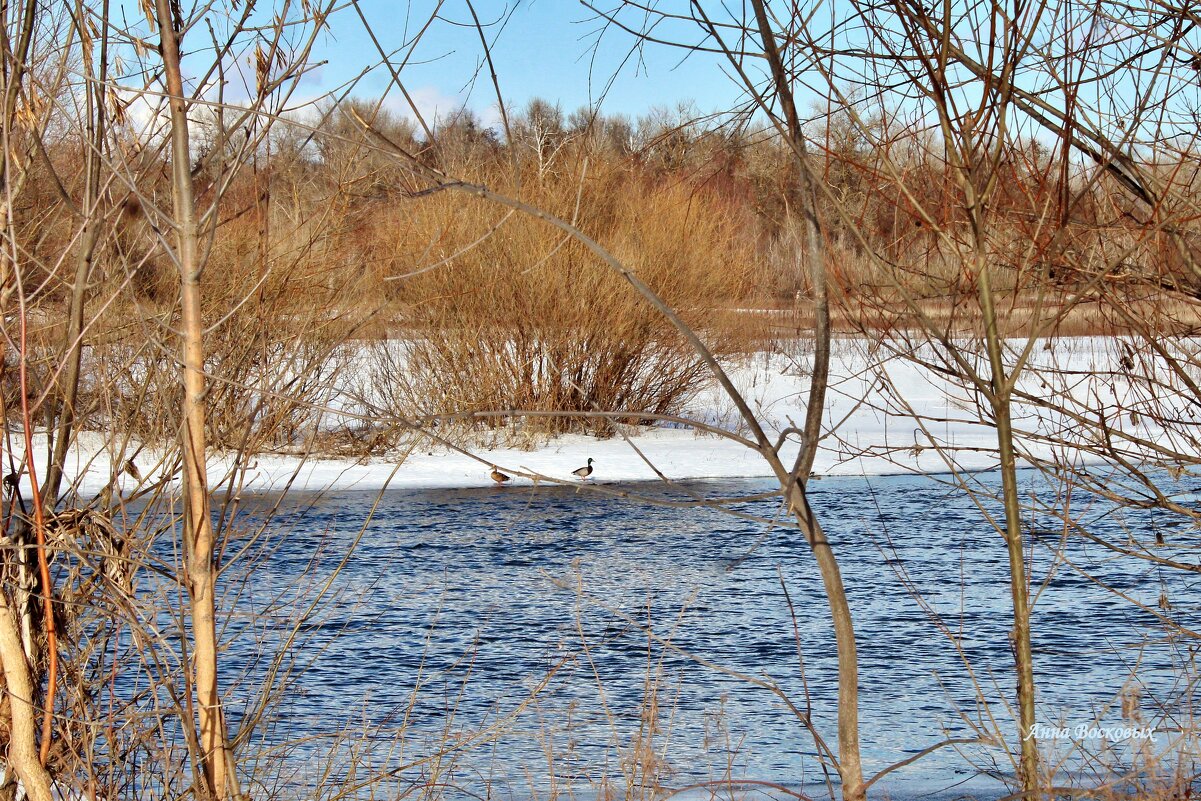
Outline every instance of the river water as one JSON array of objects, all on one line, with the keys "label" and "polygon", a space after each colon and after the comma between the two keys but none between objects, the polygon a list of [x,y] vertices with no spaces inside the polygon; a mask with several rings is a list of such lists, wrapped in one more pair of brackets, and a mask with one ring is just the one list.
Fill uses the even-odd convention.
[{"label": "river water", "polygon": [[[650,797],[657,792],[731,778],[771,782],[818,796],[828,791],[814,738],[796,714],[810,712],[819,731],[833,746],[836,682],[833,635],[815,562],[797,530],[733,517],[713,509],[668,507],[605,497],[568,487],[514,487],[289,496],[271,517],[247,582],[229,569],[224,604],[236,610],[224,669],[251,685],[265,674],[271,654],[287,655],[288,685],[253,742],[275,748],[274,782],[309,797],[334,797],[334,787],[377,782],[350,797],[543,798]],[[1005,543],[971,499],[941,478],[829,478],[811,483],[812,504],[826,526],[847,586],[859,642],[862,743],[867,776],[949,738],[974,739],[995,725],[1016,749],[1009,584]],[[1120,555],[1072,535],[1049,517],[1030,520],[1039,721],[1056,728],[1090,724],[1157,729],[1153,743],[1082,737],[1094,766],[1059,739],[1044,745],[1066,757],[1058,779],[1077,781],[1170,749],[1191,712],[1191,640],[1174,637],[1160,615],[1185,626],[1198,626],[1197,576]],[[1001,796],[1014,769],[1006,747],[977,743],[942,749],[884,777],[872,789],[893,798]],[[1165,536],[1156,553],[1197,565],[1195,532],[1163,513],[1121,511],[1079,494],[1071,501],[1090,530],[1119,543]],[[610,487],[666,500],[752,494],[772,488],[763,481],[693,482],[681,488]],[[248,530],[265,519],[270,498],[256,498],[234,521]],[[768,499],[735,505],[739,512],[774,518],[779,501]],[[324,590],[316,610],[285,640],[306,606]],[[236,728],[243,710],[235,687],[230,711]],[[1025,475],[1027,496],[1039,495],[1033,474]],[[775,685],[783,698],[746,677]],[[974,479],[989,489],[996,475]]]}]

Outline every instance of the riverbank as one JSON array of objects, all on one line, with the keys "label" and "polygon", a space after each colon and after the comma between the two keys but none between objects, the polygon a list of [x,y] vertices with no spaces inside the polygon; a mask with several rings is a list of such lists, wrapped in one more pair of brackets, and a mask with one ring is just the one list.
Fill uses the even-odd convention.
[{"label": "riverbank", "polygon": [[[618,435],[604,440],[582,435],[557,436],[531,449],[497,446],[449,447],[435,436],[416,438],[411,449],[358,459],[278,454],[258,454],[240,465],[232,454],[210,453],[210,480],[249,491],[461,487],[489,485],[492,465],[514,478],[510,485],[550,480],[577,481],[571,472],[594,459],[593,483],[757,477],[772,475],[762,455],[737,439],[753,439],[732,402],[714,382],[688,404],[687,416],[699,423],[731,432],[729,438],[672,423],[651,427],[620,426]],[[823,440],[813,470],[819,475],[880,475],[990,469],[996,465],[996,434],[968,387],[945,376],[942,356],[930,347],[898,356],[899,346],[849,338],[838,342],[833,357]],[[1134,379],[1123,377],[1122,360],[1130,358],[1120,338],[1091,337],[1054,339],[1037,348],[1022,384],[1034,396],[1057,397],[1070,408],[1056,410],[1016,406],[1015,421],[1023,449],[1034,458],[1094,462],[1085,437],[1076,448],[1053,442],[1055,436],[1072,428],[1072,415],[1095,412],[1109,418],[1113,433],[1153,443],[1165,435],[1146,403],[1184,407],[1186,401],[1162,393],[1150,401]],[[774,446],[785,429],[803,425],[809,382],[810,359],[799,347],[796,354],[761,353],[729,365],[727,370]],[[84,496],[98,492],[113,481],[125,493],[161,475],[160,454],[146,447],[135,456],[140,480],[121,468],[136,444],[120,452],[102,432],[81,433],[66,467],[66,476]],[[794,434],[780,448],[788,461],[799,447]],[[36,436],[34,452],[45,453],[45,438]]]}]

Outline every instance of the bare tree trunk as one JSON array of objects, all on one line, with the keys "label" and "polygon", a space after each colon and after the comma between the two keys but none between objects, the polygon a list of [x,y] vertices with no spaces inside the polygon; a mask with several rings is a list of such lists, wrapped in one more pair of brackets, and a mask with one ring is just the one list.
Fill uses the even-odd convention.
[{"label": "bare tree trunk", "polygon": [[66,367],[62,379],[61,406],[55,428],[52,454],[42,495],[45,504],[53,509],[57,502],[63,475],[63,471],[75,418],[75,405],[77,401],[82,359],[82,333],[84,324],[86,284],[91,271],[92,260],[99,237],[100,225],[98,219],[91,219],[86,224],[77,258],[76,270],[69,302],[67,328],[64,337]]},{"label": "bare tree trunk", "polygon": [[809,167],[806,163],[801,172],[802,194],[805,198],[806,246],[809,275],[813,293],[812,302],[814,317],[814,355],[804,428],[804,440],[794,468],[794,474],[798,480],[805,481],[811,473],[820,442],[822,422],[826,409],[825,397],[828,389],[831,342],[826,251],[816,212],[816,190]]},{"label": "bare tree trunk", "polygon": [[825,246],[818,209],[816,180],[812,170],[788,75],[763,0],[751,0],[765,57],[770,65],[772,80],[786,125],[785,131],[798,171],[798,187],[805,232],[804,253],[813,293],[814,329],[814,359],[804,429],[804,441],[793,472],[803,480],[809,476],[818,448],[828,383],[830,348],[830,329]]},{"label": "bare tree trunk", "polygon": [[[38,4],[36,0],[27,0],[20,12],[21,22],[15,53],[11,49],[11,44],[8,36],[0,37],[0,47],[3,47],[3,63],[5,83],[4,104],[3,110],[6,130],[10,130],[15,113],[21,83],[28,67],[28,58],[33,39],[34,28],[38,12]],[[9,148],[0,148],[0,176],[4,179],[6,186],[11,183],[13,172]],[[7,9],[8,3],[0,7]],[[10,198],[5,198],[5,203],[9,202]]]},{"label": "bare tree trunk", "polygon": [[858,710],[859,706],[857,649],[852,615],[838,564],[822,526],[810,508],[801,484],[793,481],[789,499],[790,509],[807,536],[821,575],[834,629],[838,662],[838,704],[839,770],[844,801],[861,801],[866,798],[860,749]]},{"label": "bare tree trunk", "polygon": [[[88,69],[87,98],[87,140],[90,145],[86,155],[86,173],[83,200],[79,210],[84,220],[84,228],[76,258],[76,268],[69,302],[67,326],[63,342],[66,366],[62,379],[61,402],[54,438],[52,454],[43,491],[43,500],[51,509],[56,505],[75,418],[82,359],[82,337],[85,316],[87,283],[91,275],[94,255],[100,238],[101,224],[96,204],[100,194],[101,163],[106,125],[105,101],[102,86],[107,74],[107,52],[108,28],[105,24],[100,31],[101,40],[99,68],[95,70]],[[85,11],[78,2],[76,8],[76,25],[85,25]],[[109,1],[104,0],[100,9],[101,19],[108,21]],[[85,65],[91,65],[91,55],[85,52]]]},{"label": "bare tree trunk", "polygon": [[1011,419],[1011,388],[1004,367],[989,268],[982,252],[978,248],[976,262],[981,307],[985,325],[986,347],[990,365],[992,391],[990,400],[996,423],[1005,515],[1005,537],[1009,561],[1014,624],[1013,635],[1021,745],[1020,779],[1027,798],[1037,798],[1039,790],[1039,758],[1037,742],[1033,736],[1035,721],[1035,692],[1032,655],[1029,600],[1024,558],[1024,551]]},{"label": "bare tree trunk", "polygon": [[790,509],[807,537],[821,575],[834,629],[838,662],[838,706],[839,767],[844,801],[860,801],[866,797],[859,741],[858,661],[853,619],[837,560],[822,527],[810,508],[803,487],[811,471],[819,445],[828,385],[831,343],[825,244],[818,209],[818,190],[787,74],[763,0],[751,0],[760,36],[787,128],[786,132],[798,170],[799,194],[805,230],[805,254],[813,292],[814,332],[814,357],[801,447],[790,475],[780,479],[788,494]]},{"label": "bare tree trunk", "polygon": [[217,643],[215,621],[215,590],[214,541],[206,467],[204,358],[197,214],[190,165],[189,125],[181,73],[179,44],[169,0],[155,0],[171,119],[173,199],[181,289],[182,357],[185,389],[182,413],[185,565],[187,589],[190,597],[194,646],[192,654],[204,774],[213,798],[237,797],[222,711],[217,676]]},{"label": "bare tree trunk", "polygon": [[6,755],[10,766],[21,780],[27,795],[33,801],[52,801],[51,777],[40,762],[36,738],[35,712],[33,702],[34,687],[20,635],[13,617],[13,611],[4,592],[0,591],[0,655],[7,687],[12,719],[12,727]]}]

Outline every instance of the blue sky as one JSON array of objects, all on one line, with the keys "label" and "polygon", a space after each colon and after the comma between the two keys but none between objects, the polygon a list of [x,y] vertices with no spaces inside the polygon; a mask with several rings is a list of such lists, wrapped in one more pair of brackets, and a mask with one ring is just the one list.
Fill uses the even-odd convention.
[{"label": "blue sky", "polygon": [[[601,33],[602,24],[589,9],[574,0],[521,0],[515,3],[480,0],[475,5],[489,40],[495,42],[492,55],[507,105],[518,108],[534,96],[558,102],[566,113],[602,98],[605,112],[637,116],[656,106],[671,107],[682,101],[695,101],[701,112],[727,108],[741,95],[733,81],[721,71],[721,62],[711,54],[684,58],[684,51],[655,46],[631,53],[636,39],[615,27]],[[415,52],[415,59],[401,70],[402,81],[420,105],[445,111],[463,101],[490,120],[495,118],[495,94],[486,69],[479,70],[482,47],[464,0],[446,0],[441,17],[427,30]],[[380,58],[355,11],[343,10],[330,20],[330,33],[323,35],[313,59],[328,61],[308,82],[306,93],[331,90]],[[406,46],[435,4],[426,0],[414,0],[410,3],[363,0],[362,8],[386,52]],[[390,77],[385,70],[379,69],[361,82],[355,94],[368,97],[382,93]]]},{"label": "blue sky", "polygon": [[[684,50],[653,43],[640,50],[635,35],[606,24],[578,0],[473,0],[492,50],[500,85],[509,109],[521,109],[534,96],[557,102],[566,114],[604,97],[602,111],[634,117],[691,100],[700,114],[733,109],[745,98],[741,87],[727,74],[725,58],[713,53],[687,54]],[[404,112],[405,106],[357,12],[360,8],[423,115],[448,114],[467,104],[489,125],[497,125],[496,99],[487,70],[481,63],[483,49],[466,0],[361,0],[357,7],[348,0],[331,0],[340,5],[328,21],[309,60],[315,65],[287,101],[296,110],[330,92],[340,97],[347,84],[366,71],[352,94],[370,100],[389,90],[388,108]],[[223,98],[236,104],[254,90],[253,52],[260,36],[269,38],[272,18],[285,0],[263,0],[254,14],[262,29],[246,31],[238,58],[230,60],[222,77],[233,78]],[[1129,70],[1117,70],[1104,81],[1085,87],[1079,98],[1095,106],[1096,125],[1113,126],[1140,95]],[[854,97],[866,114],[878,113],[881,101],[893,115],[927,117],[930,110],[913,99],[914,91],[899,91],[889,62],[878,62],[884,76],[865,75],[868,89]],[[209,25],[215,25],[220,39],[234,0],[224,0],[190,31],[185,43],[195,75],[213,80]],[[1196,82],[1191,72],[1171,85],[1173,113],[1181,116],[1162,123],[1169,130],[1195,134]],[[855,10],[841,0],[818,2],[813,23],[818,30],[840,22],[838,43],[862,39],[861,21],[841,18]],[[802,115],[819,114],[825,78],[811,69],[794,88]],[[956,27],[970,49],[982,29],[983,9],[969,0],[955,0]],[[1031,64],[1018,80],[1053,103],[1063,100],[1046,68]],[[686,20],[672,27],[656,26],[654,36],[664,40],[697,42],[698,26]],[[838,89],[854,91],[853,76],[866,66],[850,56],[825,65],[839,73]],[[1043,20],[1044,38],[1096,22],[1079,8],[1082,19]],[[144,31],[147,27],[136,0],[115,0],[116,12]],[[1098,56],[1101,67],[1128,58],[1130,45],[1113,44]],[[956,91],[965,106],[979,100],[980,83],[972,78]],[[678,13],[689,14],[690,0],[641,0]],[[139,60],[128,53],[134,71],[127,77],[133,94],[144,79]],[[633,3],[626,5],[622,20],[636,29],[644,26]],[[741,7],[717,0],[704,4],[711,14]],[[414,50],[411,42],[437,7],[440,11]],[[303,25],[288,28],[294,47],[312,27]],[[622,0],[592,0],[606,9],[623,6]],[[1021,116],[1025,135],[1035,134],[1035,127]],[[1136,75],[1143,81],[1160,72],[1146,69]],[[300,0],[290,0],[292,16],[300,14]],[[1112,21],[1109,25],[1119,34],[1129,28]],[[873,95],[873,86],[882,86],[882,97]],[[889,14],[881,12],[889,33]],[[1145,61],[1159,57],[1156,49]]]}]

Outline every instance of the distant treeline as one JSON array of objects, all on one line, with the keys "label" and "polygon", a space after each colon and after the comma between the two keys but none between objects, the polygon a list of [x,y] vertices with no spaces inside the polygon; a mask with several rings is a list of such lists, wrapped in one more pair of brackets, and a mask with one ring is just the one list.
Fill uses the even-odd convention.
[{"label": "distant treeline", "polygon": [[[581,110],[568,114],[539,99],[488,127],[470,110],[426,123],[393,113],[379,103],[357,99],[306,113],[279,127],[245,170],[229,163],[247,132],[222,129],[216,116],[199,115],[193,173],[202,198],[222,194],[219,219],[206,219],[206,300],[224,309],[255,293],[280,314],[290,308],[371,308],[377,323],[433,322],[425,311],[470,272],[477,283],[520,282],[523,271],[538,264],[570,284],[589,257],[547,225],[509,218],[497,207],[451,199],[411,197],[412,172],[362,127],[365,121],[413,158],[449,174],[525,198],[566,218],[650,274],[668,296],[681,275],[707,276],[700,289],[687,289],[688,303],[707,307],[788,306],[807,293],[807,272],[798,266],[795,162],[777,132],[749,123],[704,118],[683,107],[631,119]],[[824,186],[820,209],[836,290],[851,298],[903,289],[917,297],[946,300],[974,290],[961,258],[972,239],[964,224],[964,198],[936,133],[837,112],[815,116],[808,129]],[[1064,159],[1054,143],[1015,140],[996,169],[997,186],[990,204],[989,254],[1003,289],[1077,285],[1108,264],[1107,283],[1135,273],[1159,286],[1192,292],[1178,247],[1140,222],[1129,198]],[[129,302],[169,306],[175,295],[175,267],[165,262],[153,208],[170,204],[169,165],[164,152],[123,142],[120,126],[114,126],[112,172],[103,199],[101,275],[120,297],[109,309],[117,314]],[[57,268],[74,245],[61,182],[85,179],[77,168],[80,135],[67,124],[54,136],[44,136],[27,189],[19,196],[15,216],[46,281],[36,300],[52,314],[66,290],[66,271]],[[649,242],[648,230],[675,226],[675,243]]]}]

